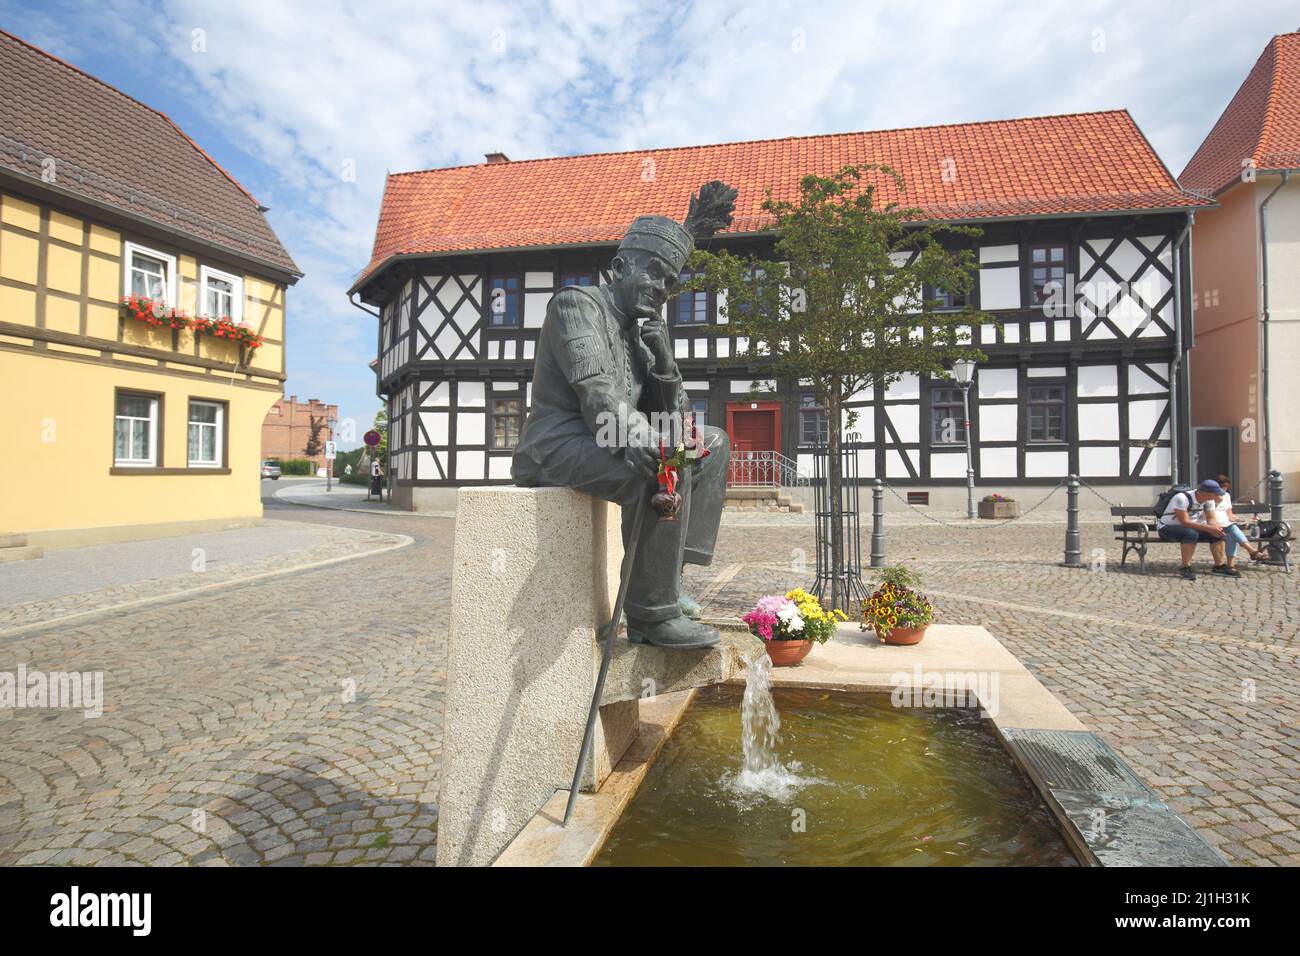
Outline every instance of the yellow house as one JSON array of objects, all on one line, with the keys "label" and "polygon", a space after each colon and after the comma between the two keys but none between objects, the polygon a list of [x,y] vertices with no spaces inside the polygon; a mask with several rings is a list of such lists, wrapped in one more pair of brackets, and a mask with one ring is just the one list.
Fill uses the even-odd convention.
[{"label": "yellow house", "polygon": [[[261,518],[259,463],[262,422],[282,390],[285,373],[285,292],[302,275],[265,220],[265,209],[164,115],[7,33],[0,36],[0,250],[0,537],[34,546],[59,547],[256,524]],[[132,294],[153,300],[164,319],[140,317],[122,302]]]}]

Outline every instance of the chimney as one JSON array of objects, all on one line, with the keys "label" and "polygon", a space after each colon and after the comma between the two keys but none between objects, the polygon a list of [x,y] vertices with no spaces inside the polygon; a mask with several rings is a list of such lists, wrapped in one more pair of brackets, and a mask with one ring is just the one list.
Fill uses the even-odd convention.
[{"label": "chimney", "polygon": [[486,164],[500,164],[510,162],[510,161],[507,155],[501,152],[490,152],[485,154]]}]

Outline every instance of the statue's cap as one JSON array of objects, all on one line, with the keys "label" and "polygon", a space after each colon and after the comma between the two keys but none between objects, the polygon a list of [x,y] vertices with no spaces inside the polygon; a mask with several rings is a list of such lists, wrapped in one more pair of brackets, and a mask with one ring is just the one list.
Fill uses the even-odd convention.
[{"label": "statue's cap", "polygon": [[693,237],[681,224],[665,216],[648,215],[639,217],[631,224],[619,245],[619,251],[634,249],[650,252],[661,257],[680,273],[694,247]]}]

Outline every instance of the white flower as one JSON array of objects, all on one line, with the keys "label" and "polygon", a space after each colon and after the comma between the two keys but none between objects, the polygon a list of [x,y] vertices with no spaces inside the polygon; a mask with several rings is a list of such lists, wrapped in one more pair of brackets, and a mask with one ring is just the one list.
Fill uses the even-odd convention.
[{"label": "white flower", "polygon": [[795,604],[791,603],[781,608],[777,613],[777,617],[785,626],[787,631],[793,633],[802,633],[805,623]]}]

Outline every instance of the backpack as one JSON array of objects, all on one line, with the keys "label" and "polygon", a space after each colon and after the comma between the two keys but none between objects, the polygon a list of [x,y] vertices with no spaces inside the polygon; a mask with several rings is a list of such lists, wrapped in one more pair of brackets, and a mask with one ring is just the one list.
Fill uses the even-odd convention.
[{"label": "backpack", "polygon": [[[1172,499],[1179,494],[1189,494],[1189,499],[1193,491],[1191,486],[1184,484],[1175,484],[1158,496],[1154,506],[1154,512],[1157,517],[1163,517]],[[1195,500],[1191,497],[1190,504],[1195,504]]]}]

